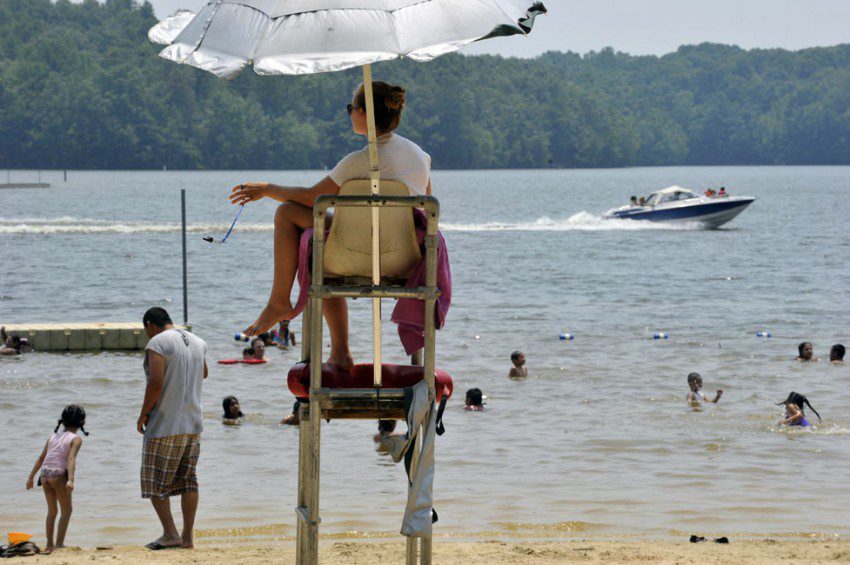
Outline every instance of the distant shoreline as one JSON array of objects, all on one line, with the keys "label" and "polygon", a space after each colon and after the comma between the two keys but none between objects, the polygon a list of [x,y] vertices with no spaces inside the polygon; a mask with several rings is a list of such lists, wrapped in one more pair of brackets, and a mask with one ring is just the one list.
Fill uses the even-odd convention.
[{"label": "distant shoreline", "polygon": [[[850,168],[850,164],[835,163],[831,164],[707,164],[703,165],[691,164],[665,165],[637,165],[602,167],[551,167],[483,168],[433,168],[431,172],[489,172],[550,171],[595,171],[675,168],[688,169],[711,168],[779,168],[804,167],[809,168]],[[306,169],[302,168],[284,169],[257,169],[253,168],[235,169],[168,169],[164,171],[156,168],[123,169],[119,168],[109,169],[71,169],[43,168],[39,169],[27,168],[9,168],[0,170],[8,170],[12,174],[36,174],[40,171],[44,173],[55,173],[60,174],[64,171],[79,173],[119,172],[140,173],[153,172],[206,173],[247,172],[266,172],[273,173],[277,172],[294,173],[300,172],[321,173],[326,173],[331,169]],[[60,181],[53,182],[62,185]]]}]

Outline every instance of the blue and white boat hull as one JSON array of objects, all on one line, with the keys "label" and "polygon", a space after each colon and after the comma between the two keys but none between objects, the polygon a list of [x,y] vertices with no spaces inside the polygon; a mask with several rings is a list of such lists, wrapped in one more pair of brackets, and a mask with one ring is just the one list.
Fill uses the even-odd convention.
[{"label": "blue and white boat hull", "polygon": [[626,206],[608,211],[603,217],[607,219],[622,219],[664,222],[698,223],[708,228],[716,228],[732,220],[753,202],[756,198],[738,196],[732,197],[696,198],[652,206]]}]

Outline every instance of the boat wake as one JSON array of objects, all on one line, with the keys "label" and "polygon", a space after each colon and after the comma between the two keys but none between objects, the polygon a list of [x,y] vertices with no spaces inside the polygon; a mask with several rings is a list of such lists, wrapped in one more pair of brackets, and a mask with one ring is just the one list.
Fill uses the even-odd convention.
[{"label": "boat wake", "polygon": [[615,231],[664,230],[690,230],[703,229],[699,223],[672,223],[632,220],[606,219],[585,211],[581,211],[565,219],[553,219],[545,216],[531,222],[493,222],[474,224],[448,223],[442,223],[440,227],[443,231],[462,232],[535,231]]},{"label": "boat wake", "polygon": [[[147,233],[174,233],[181,231],[181,223],[132,221],[100,220],[85,218],[60,217],[62,218],[0,218],[0,234],[124,234]],[[220,223],[196,223],[187,225],[187,231],[193,233],[210,233],[226,231],[229,226],[229,221]],[[240,223],[237,228],[239,232],[272,232],[274,228],[273,223]]]},{"label": "boat wake", "polygon": [[[565,219],[555,219],[545,216],[529,222],[441,223],[440,228],[446,232],[536,232],[591,231],[688,230],[702,229],[700,223],[671,223],[630,220],[606,219],[583,210]],[[51,218],[33,218],[0,218],[0,235],[59,234],[125,234],[148,233],[176,233],[182,229],[179,222],[160,222],[105,220],[69,217]],[[228,230],[229,222],[216,223],[193,223],[186,226],[189,233],[215,233]],[[273,223],[239,223],[236,231],[251,233],[272,232],[274,228]]]}]

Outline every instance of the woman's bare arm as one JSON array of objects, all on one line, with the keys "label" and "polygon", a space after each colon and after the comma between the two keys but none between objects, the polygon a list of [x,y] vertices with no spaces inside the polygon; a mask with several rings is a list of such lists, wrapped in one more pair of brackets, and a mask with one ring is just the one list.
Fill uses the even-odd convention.
[{"label": "woman's bare arm", "polygon": [[233,188],[229,198],[231,203],[241,205],[266,197],[283,202],[292,202],[311,207],[318,196],[325,194],[338,194],[340,187],[330,177],[328,175],[311,187],[286,187],[264,182],[253,182],[241,184]]}]

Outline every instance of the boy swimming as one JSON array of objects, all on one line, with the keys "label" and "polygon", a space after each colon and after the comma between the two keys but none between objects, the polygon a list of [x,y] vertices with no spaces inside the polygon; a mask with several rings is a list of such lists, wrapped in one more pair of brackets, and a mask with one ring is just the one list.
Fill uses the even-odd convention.
[{"label": "boy swimming", "polygon": [[690,390],[687,397],[687,402],[693,406],[699,406],[702,402],[713,403],[717,404],[723,393],[722,389],[717,389],[715,399],[708,399],[702,394],[701,390],[703,383],[702,378],[697,372],[693,372],[688,375],[687,380]]},{"label": "boy swimming", "polygon": [[515,379],[526,378],[528,374],[528,370],[524,367],[526,360],[525,354],[520,351],[514,351],[511,355],[511,361],[513,365],[509,372],[509,378]]}]

